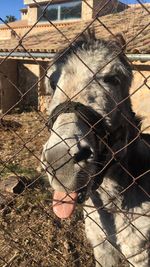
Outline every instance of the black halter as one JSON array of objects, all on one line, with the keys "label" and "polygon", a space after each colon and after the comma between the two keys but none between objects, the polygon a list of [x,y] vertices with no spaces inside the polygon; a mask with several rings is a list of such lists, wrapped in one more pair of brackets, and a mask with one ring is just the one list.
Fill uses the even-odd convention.
[{"label": "black halter", "polygon": [[100,139],[106,138],[108,146],[112,147],[118,140],[121,135],[123,134],[124,129],[123,125],[116,128],[113,132],[111,130],[106,124],[103,117],[96,111],[91,107],[85,105],[79,102],[67,101],[60,104],[53,110],[49,119],[47,123],[46,124],[48,128],[48,129],[52,129],[55,122],[59,116],[60,115],[66,113],[76,113],[77,117],[80,119],[82,119],[85,124],[95,133],[97,137],[102,138]]},{"label": "black halter", "polygon": [[78,118],[83,120],[84,123],[88,125],[89,128],[102,138],[104,137],[109,130],[107,126],[105,124],[103,120],[103,118],[98,112],[94,111],[91,107],[87,106],[84,105],[78,102],[68,101],[70,102],[64,102],[58,105],[53,111],[48,121],[47,125],[49,129],[52,129],[54,123],[57,119],[59,115],[66,113],[76,113],[76,114]]},{"label": "black halter", "polygon": [[[82,120],[94,133],[97,140],[97,144],[100,140],[105,140],[106,144],[107,143],[108,147],[112,148],[115,143],[116,143],[123,133],[124,128],[121,126],[119,127],[112,133],[108,126],[106,124],[103,117],[97,112],[90,107],[82,104],[78,102],[68,101],[67,103],[67,101],[60,104],[53,110],[49,119],[46,125],[50,131],[53,127],[53,125],[59,116],[60,115],[66,113],[75,113],[79,119],[83,119]],[[105,173],[109,167],[113,164],[115,159],[112,159],[112,160],[102,172],[98,175],[94,177],[94,189],[97,189],[101,183],[103,179]],[[108,162],[107,156],[108,152],[108,148],[104,145],[103,147],[104,147],[99,158],[104,162],[104,161]],[[102,155],[102,153],[104,155],[104,159]]]}]

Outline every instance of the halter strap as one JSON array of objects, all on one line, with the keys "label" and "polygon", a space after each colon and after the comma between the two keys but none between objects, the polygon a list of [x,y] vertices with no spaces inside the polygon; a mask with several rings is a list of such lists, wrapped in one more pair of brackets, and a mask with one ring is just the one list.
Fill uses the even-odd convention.
[{"label": "halter strap", "polygon": [[[82,119],[85,124],[93,131],[98,142],[103,139],[111,149],[119,139],[120,140],[124,134],[124,126],[120,126],[114,131],[112,133],[104,121],[102,116],[96,111],[92,109],[92,107],[87,106],[79,102],[69,101],[67,101],[60,104],[53,110],[49,119],[46,125],[47,125],[48,129],[52,129],[55,122],[59,116],[59,115],[67,113],[75,113],[79,119]],[[94,179],[93,188],[94,190],[97,189],[102,182],[104,175],[107,170],[115,161],[115,159],[112,159],[112,160],[102,172],[98,172],[100,173],[92,179]],[[105,159],[102,161],[107,160],[108,153],[108,149],[104,144],[104,148],[101,152],[100,158],[101,158],[103,154]]]},{"label": "halter strap", "polygon": [[98,137],[107,139],[107,143],[111,148],[122,135],[124,131],[124,127],[120,126],[112,132],[109,127],[108,127],[104,121],[102,116],[96,111],[91,107],[85,105],[79,102],[69,101],[67,101],[60,104],[53,110],[49,119],[47,123],[46,124],[49,129],[52,129],[55,122],[59,116],[59,115],[67,113],[76,113],[76,114],[78,118],[83,120],[83,121]]},{"label": "halter strap", "polygon": [[92,131],[93,131],[101,137],[103,138],[109,131],[109,130],[104,121],[103,122],[103,117],[97,112],[90,107],[82,104],[82,103],[71,101],[67,101],[60,104],[53,110],[49,119],[46,125],[47,125],[48,128],[52,129],[53,125],[59,116],[60,115],[66,113],[76,113],[76,114],[78,118],[83,120],[84,123],[88,125],[88,127],[92,129]]}]

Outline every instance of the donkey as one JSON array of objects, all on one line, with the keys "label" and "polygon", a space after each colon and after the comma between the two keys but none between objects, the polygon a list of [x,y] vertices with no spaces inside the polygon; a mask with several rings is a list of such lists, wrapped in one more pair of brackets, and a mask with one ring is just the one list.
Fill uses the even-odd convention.
[{"label": "donkey", "polygon": [[86,234],[93,247],[96,267],[100,266],[105,267],[120,266],[126,262],[126,266],[143,267],[150,266],[148,247],[150,239],[150,204],[149,168],[150,164],[149,136],[145,134],[140,134],[140,119],[136,117],[132,109],[129,92],[132,80],[132,70],[123,50],[125,43],[122,37],[118,35],[116,39],[106,40],[97,40],[93,33],[88,33],[58,56],[54,65],[47,71],[46,90],[53,97],[50,105],[48,126],[51,130],[50,137],[44,146],[41,159],[42,165],[48,176],[50,184],[54,191],[52,204],[54,213],[61,219],[69,218],[75,210],[76,203],[82,204],[84,213]]}]

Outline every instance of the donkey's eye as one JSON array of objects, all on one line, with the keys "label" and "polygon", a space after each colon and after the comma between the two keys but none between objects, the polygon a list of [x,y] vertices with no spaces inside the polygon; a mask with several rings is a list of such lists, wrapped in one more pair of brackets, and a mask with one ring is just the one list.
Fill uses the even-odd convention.
[{"label": "donkey's eye", "polygon": [[50,85],[53,90],[57,89],[56,88],[56,83],[52,80],[50,78]]},{"label": "donkey's eye", "polygon": [[116,86],[120,84],[120,80],[118,76],[116,75],[106,75],[106,77],[105,75],[103,79],[104,83],[109,84]]},{"label": "donkey's eye", "polygon": [[55,91],[55,90],[57,86],[58,81],[60,77],[60,75],[59,70],[58,72],[57,70],[53,72],[49,78],[50,85],[53,90]]},{"label": "donkey's eye", "polygon": [[51,88],[55,91],[57,84],[56,77],[54,76],[56,76],[54,72],[50,77],[49,80]]}]

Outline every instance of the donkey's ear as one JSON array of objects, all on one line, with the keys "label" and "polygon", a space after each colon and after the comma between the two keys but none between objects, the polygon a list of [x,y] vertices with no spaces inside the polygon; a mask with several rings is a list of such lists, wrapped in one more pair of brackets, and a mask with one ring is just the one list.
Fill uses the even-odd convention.
[{"label": "donkey's ear", "polygon": [[51,95],[51,97],[54,93],[56,89],[57,85],[60,75],[60,71],[58,70],[57,69],[55,65],[52,66],[48,69],[50,70],[47,70],[45,77],[45,90],[46,94]]},{"label": "donkey's ear", "polygon": [[126,41],[124,37],[121,33],[119,33],[115,35],[115,40],[118,45],[119,45],[122,50],[125,50],[126,48]]},{"label": "donkey's ear", "polygon": [[94,27],[90,26],[92,27],[88,27],[88,28],[84,33],[83,32],[81,36],[82,40],[86,42],[86,43],[90,43],[96,40],[95,31]]},{"label": "donkey's ear", "polygon": [[88,27],[87,32],[87,37],[91,42],[91,40],[94,41],[96,40],[95,30],[94,27],[90,26],[92,27]]}]

